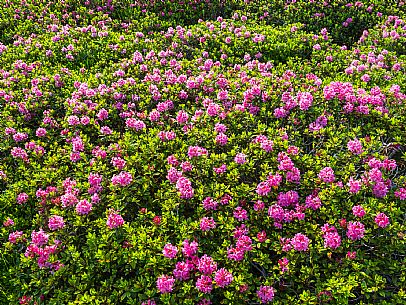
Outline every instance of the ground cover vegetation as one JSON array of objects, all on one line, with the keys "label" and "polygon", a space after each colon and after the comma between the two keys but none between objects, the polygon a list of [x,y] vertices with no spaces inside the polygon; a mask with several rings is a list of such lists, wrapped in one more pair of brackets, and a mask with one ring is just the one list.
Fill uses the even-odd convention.
[{"label": "ground cover vegetation", "polygon": [[143,304],[402,304],[406,303],[405,224],[406,176],[406,7],[405,1],[310,1],[220,0],[150,1],[4,0],[0,8],[0,304]]}]

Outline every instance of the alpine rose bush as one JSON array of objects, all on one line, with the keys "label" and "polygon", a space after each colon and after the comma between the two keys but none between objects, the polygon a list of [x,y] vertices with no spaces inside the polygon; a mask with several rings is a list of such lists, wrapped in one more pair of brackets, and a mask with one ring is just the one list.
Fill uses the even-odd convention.
[{"label": "alpine rose bush", "polygon": [[406,282],[404,274],[406,175],[406,4],[402,1],[365,0],[361,1],[292,1],[244,0],[145,1],[113,0],[103,1],[9,0],[1,2],[0,23],[0,304],[142,304],[146,305],[197,304],[404,304]]}]

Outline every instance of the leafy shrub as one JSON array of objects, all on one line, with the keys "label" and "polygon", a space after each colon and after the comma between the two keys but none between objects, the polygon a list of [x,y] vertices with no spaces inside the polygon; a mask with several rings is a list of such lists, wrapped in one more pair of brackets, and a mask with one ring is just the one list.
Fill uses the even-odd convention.
[{"label": "leafy shrub", "polygon": [[[0,56],[2,63],[0,87],[0,189],[1,290],[0,301],[5,304],[253,304],[272,302],[276,304],[401,304],[404,300],[404,201],[406,197],[405,86],[402,5],[371,1],[360,3],[305,1],[234,1],[229,5],[221,1],[171,2],[71,1],[8,2],[2,9]],[[309,18],[322,11],[320,22],[309,22]],[[354,19],[347,27],[341,24],[349,17]],[[400,17],[388,17],[391,10]]]}]

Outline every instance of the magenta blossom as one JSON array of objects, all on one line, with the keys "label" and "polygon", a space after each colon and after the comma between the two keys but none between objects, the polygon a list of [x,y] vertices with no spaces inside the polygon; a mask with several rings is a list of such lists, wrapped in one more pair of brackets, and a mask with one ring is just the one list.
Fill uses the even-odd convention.
[{"label": "magenta blossom", "polygon": [[163,293],[168,293],[172,292],[174,283],[175,283],[175,279],[172,276],[162,275],[157,279],[157,287],[160,292],[160,293],[165,294]]},{"label": "magenta blossom", "polygon": [[303,234],[299,233],[297,233],[291,240],[291,244],[296,251],[306,251],[308,250],[309,242],[309,238]]},{"label": "magenta blossom", "polygon": [[379,227],[384,228],[389,225],[390,222],[388,217],[383,213],[379,213],[375,218],[375,222]]},{"label": "magenta blossom", "polygon": [[355,221],[357,222],[352,222],[350,221],[347,226],[347,237],[354,241],[363,238],[364,236],[365,229],[363,224],[361,222]]},{"label": "magenta blossom", "polygon": [[233,277],[231,273],[225,269],[224,268],[220,268],[215,274],[214,280],[219,287],[223,288],[229,285],[230,285],[233,280]]},{"label": "magenta blossom", "polygon": [[326,183],[330,183],[335,181],[335,177],[333,169],[329,167],[326,167],[322,169],[317,177]]},{"label": "magenta blossom", "polygon": [[171,259],[175,258],[178,252],[178,251],[177,247],[172,245],[172,244],[169,243],[165,245],[163,251],[162,251],[164,256]]},{"label": "magenta blossom", "polygon": [[62,229],[65,225],[63,217],[55,215],[54,215],[50,217],[48,221],[48,226],[50,230],[55,230]]},{"label": "magenta blossom", "polygon": [[108,216],[107,223],[106,221],[107,226],[111,229],[115,228],[120,227],[124,224],[124,220],[122,216],[117,213],[113,210],[111,210]]},{"label": "magenta blossom", "polygon": [[270,286],[261,286],[257,292],[257,296],[258,296],[261,302],[261,303],[265,304],[273,300],[274,298],[274,288]]}]

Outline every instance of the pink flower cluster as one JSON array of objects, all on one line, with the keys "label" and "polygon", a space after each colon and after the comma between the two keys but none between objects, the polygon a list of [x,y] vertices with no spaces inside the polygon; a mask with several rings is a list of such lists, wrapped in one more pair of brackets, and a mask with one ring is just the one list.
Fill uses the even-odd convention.
[{"label": "pink flower cluster", "polygon": [[291,244],[296,251],[307,251],[309,246],[309,238],[305,235],[301,233],[297,233],[290,241]]},{"label": "pink flower cluster", "polygon": [[215,274],[215,275],[214,279],[217,285],[218,286],[222,288],[226,287],[226,286],[230,285],[233,280],[233,276],[232,276],[231,272],[230,272],[223,268],[220,268]]},{"label": "pink flower cluster", "polygon": [[141,130],[146,128],[146,124],[142,121],[134,118],[128,118],[125,123],[128,128],[135,129],[137,131]]},{"label": "pink flower cluster", "polygon": [[240,164],[245,164],[247,162],[246,158],[247,156],[243,153],[240,153],[236,154],[236,155],[234,159],[234,163],[235,161],[236,163],[242,165]]},{"label": "pink flower cluster", "polygon": [[352,140],[347,143],[347,147],[350,152],[357,155],[361,154],[363,152],[363,148],[361,142],[357,139],[353,140]]},{"label": "pink flower cluster", "polygon": [[335,181],[335,177],[333,169],[330,167],[325,167],[319,172],[318,177],[320,179],[326,183],[331,183]]},{"label": "pink flower cluster", "polygon": [[257,143],[259,143],[261,148],[262,149],[267,152],[269,152],[273,151],[273,145],[274,145],[273,141],[269,140],[265,135],[258,135],[252,142],[256,144]]},{"label": "pink flower cluster", "polygon": [[190,199],[194,196],[194,192],[191,181],[183,176],[179,178],[178,179],[176,183],[176,188],[180,194],[180,198],[185,199]]},{"label": "pink flower cluster", "polygon": [[238,238],[237,239],[235,247],[230,247],[227,252],[228,252],[228,256],[227,254],[228,259],[236,261],[240,261],[244,259],[245,253],[252,250],[252,240],[249,236],[245,235],[249,232],[246,230],[240,234],[235,234],[234,238]]},{"label": "pink flower cluster", "polygon": [[286,180],[287,182],[298,183],[300,182],[301,175],[299,170],[294,164],[290,157],[284,152],[280,152],[278,155],[278,160],[279,164],[278,165],[278,169],[286,172]]},{"label": "pink flower cluster", "polygon": [[337,249],[341,244],[341,238],[337,231],[337,230],[334,226],[330,226],[327,222],[321,229],[323,234],[322,234],[324,241],[324,247],[333,249]]},{"label": "pink flower cluster", "polygon": [[115,211],[113,210],[109,210],[109,212],[106,224],[110,229],[112,229],[120,227],[124,224],[124,220],[122,216]]},{"label": "pink flower cluster", "polygon": [[212,229],[216,228],[216,223],[212,217],[202,217],[200,221],[200,229],[203,231],[208,231]]},{"label": "pink flower cluster", "polygon": [[160,292],[160,293],[165,294],[163,293],[168,293],[172,292],[175,281],[175,280],[172,276],[162,275],[157,279],[157,287]]},{"label": "pink flower cluster", "polygon": [[197,146],[190,146],[188,149],[188,157],[191,158],[198,157],[203,155],[207,155],[208,153],[208,151],[204,148]]},{"label": "pink flower cluster", "polygon": [[272,188],[277,189],[282,181],[282,177],[280,174],[276,173],[275,175],[269,174],[266,180],[258,184],[256,189],[256,193],[261,196],[266,196],[271,192]]},{"label": "pink flower cluster", "polygon": [[361,222],[357,221],[354,222],[350,221],[347,226],[347,237],[354,241],[358,240],[364,237],[365,228],[363,224]]},{"label": "pink flower cluster", "polygon": [[64,220],[62,216],[54,215],[50,217],[48,221],[48,228],[51,230],[56,230],[64,228],[65,224]]},{"label": "pink flower cluster", "polygon": [[275,292],[273,287],[269,286],[260,286],[259,290],[257,291],[257,295],[260,300],[262,304],[266,304],[270,302],[274,299],[274,296]]},{"label": "pink flower cluster", "polygon": [[165,245],[163,251],[162,251],[164,256],[170,259],[171,259],[175,258],[178,252],[178,251],[177,247],[172,245],[172,244],[169,243]]},{"label": "pink flower cluster", "polygon": [[76,213],[79,215],[87,215],[92,209],[92,203],[85,199],[83,199],[78,202],[76,206]]},{"label": "pink flower cluster", "polygon": [[130,184],[132,182],[133,178],[131,174],[127,172],[123,171],[117,175],[113,175],[113,176],[111,179],[112,184],[115,185],[126,186]]},{"label": "pink flower cluster", "polygon": [[390,222],[388,217],[383,213],[378,213],[375,218],[374,220],[375,222],[379,227],[384,228],[388,226]]}]

